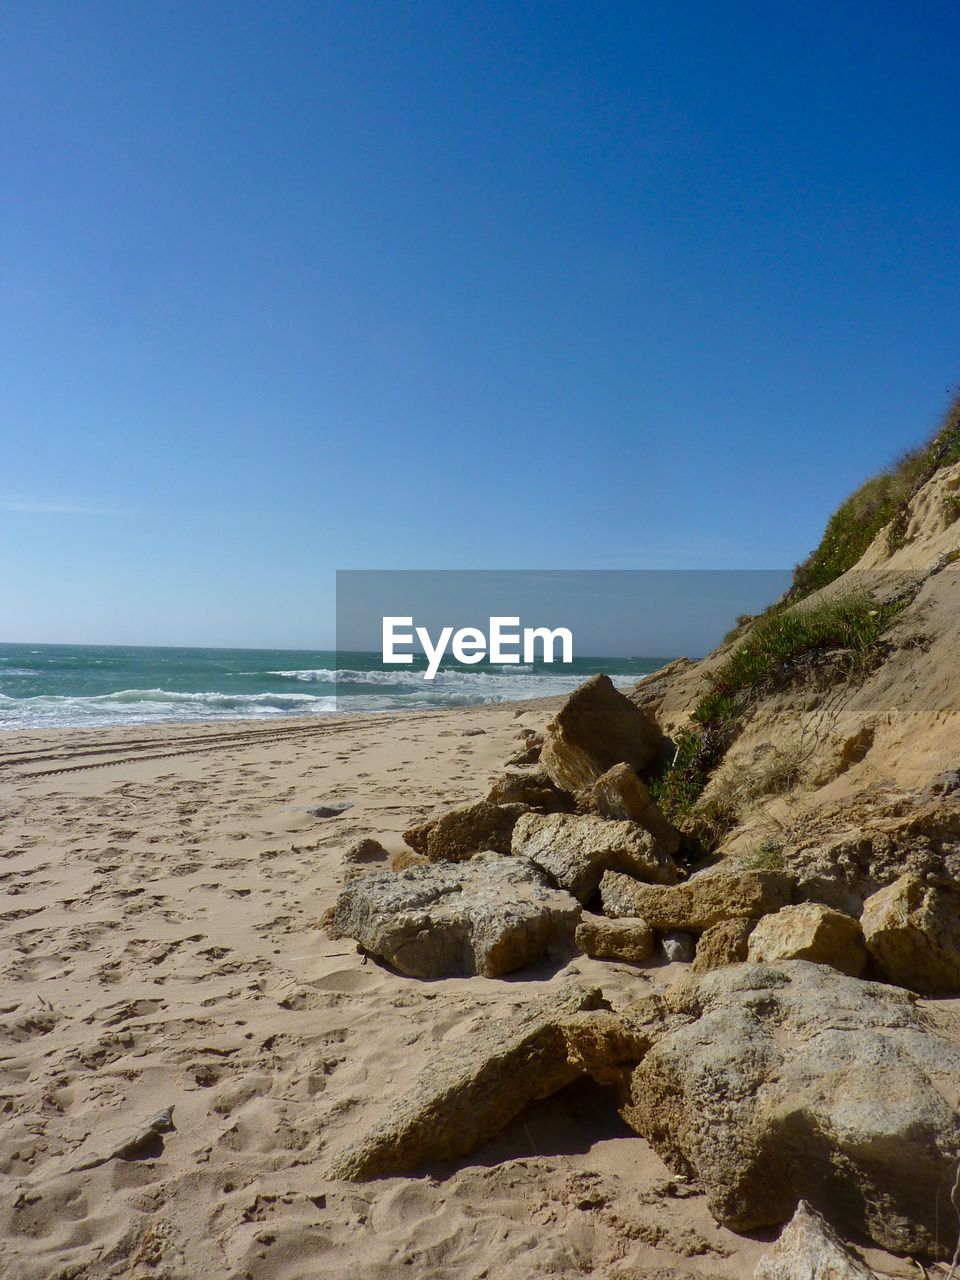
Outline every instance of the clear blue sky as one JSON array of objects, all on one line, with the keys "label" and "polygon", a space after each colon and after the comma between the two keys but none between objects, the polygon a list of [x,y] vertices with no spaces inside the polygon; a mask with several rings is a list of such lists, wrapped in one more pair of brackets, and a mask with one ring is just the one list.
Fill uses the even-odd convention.
[{"label": "clear blue sky", "polygon": [[958,377],[960,217],[960,12],[954,3],[814,2],[448,3],[15,3],[0,8],[0,640],[318,646],[331,642],[334,568],[788,567],[804,556],[847,491],[934,426]]}]

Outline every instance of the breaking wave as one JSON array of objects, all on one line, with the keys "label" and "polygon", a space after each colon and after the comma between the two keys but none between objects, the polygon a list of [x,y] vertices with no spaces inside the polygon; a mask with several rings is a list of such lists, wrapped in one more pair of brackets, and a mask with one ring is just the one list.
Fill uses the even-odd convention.
[{"label": "breaking wave", "polygon": [[186,693],[156,689],[131,689],[95,696],[41,696],[15,699],[0,694],[0,729],[14,729],[68,727],[92,727],[122,723],[183,722],[332,714],[337,709],[335,697],[290,693],[231,694],[211,692]]}]

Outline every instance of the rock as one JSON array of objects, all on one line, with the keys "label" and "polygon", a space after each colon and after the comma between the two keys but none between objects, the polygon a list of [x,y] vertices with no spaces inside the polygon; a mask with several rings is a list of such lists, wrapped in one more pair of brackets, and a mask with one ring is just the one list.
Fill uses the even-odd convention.
[{"label": "rock", "polygon": [[[622,1264],[609,1272],[609,1280],[727,1280],[715,1271],[705,1272],[698,1267],[696,1270],[668,1265],[658,1265],[652,1268],[646,1266],[638,1267],[628,1264]],[[704,1243],[695,1233],[688,1233],[682,1241],[682,1250],[692,1253],[702,1252]]]},{"label": "rock", "polygon": [[354,807],[354,802],[326,802],[307,807],[305,811],[310,815],[317,818],[331,818],[340,816],[345,812]]},{"label": "rock", "polygon": [[780,960],[801,959],[815,963],[831,965],[835,969],[852,977],[860,977],[867,963],[867,951],[859,922],[850,916],[817,903],[806,903],[787,907],[758,921],[749,939],[748,957],[751,962],[775,963]]},{"label": "rock", "polygon": [[585,682],[566,699],[556,717],[549,723],[541,757],[542,767],[562,790],[576,792],[590,788],[598,778],[615,764],[626,762],[639,772],[655,760],[663,745],[663,736],[654,719],[617,690],[606,675],[598,674]]},{"label": "rock", "polygon": [[843,975],[828,967],[794,959],[777,965],[737,964],[699,977],[688,974],[667,993],[665,1030],[633,1072],[623,1115],[674,1171],[700,1179],[711,1211],[721,1224],[741,1232],[788,1220],[802,1197],[848,1233],[862,1232],[882,1247],[900,1253],[946,1256],[956,1228],[945,1229],[944,1217],[960,1155],[960,1120],[954,1107],[960,1052],[942,1033],[930,1029],[907,992]]},{"label": "rock", "polygon": [[[926,883],[956,888],[960,883],[960,797],[949,795],[917,807],[912,803],[905,809],[903,796],[894,796],[875,813],[865,812],[842,821],[846,827],[811,843],[802,838],[786,855],[796,883],[796,901],[818,901],[860,918],[867,899],[906,874],[917,876]],[[841,815],[828,814],[824,826],[833,825]]]},{"label": "rock", "polygon": [[421,856],[426,857],[427,839],[437,820],[436,815],[404,831],[403,838],[407,845]]},{"label": "rock", "polygon": [[[539,762],[544,741],[543,734],[526,726],[520,730],[520,736],[523,746],[507,761],[507,765],[521,766],[533,764]],[[522,714],[521,710],[516,714]]]},{"label": "rock", "polygon": [[314,922],[313,927],[323,930],[330,939],[336,941],[342,939],[343,935],[339,930],[335,922],[335,904],[326,908]]},{"label": "rock", "polygon": [[641,883],[630,876],[611,870],[605,872],[599,884],[604,913],[613,917],[640,916],[656,929],[681,929],[700,932],[721,921],[739,917],[757,918],[778,910],[789,902],[790,880],[783,872],[746,870],[732,871],[711,868],[695,875],[685,883],[665,887]]},{"label": "rock", "polygon": [[576,944],[586,955],[596,958],[616,959],[634,963],[648,959],[654,953],[654,933],[644,920],[638,918],[614,920],[601,916],[584,914],[576,930],[575,938]]},{"label": "rock", "polygon": [[801,1199],[792,1218],[781,1234],[773,1249],[762,1257],[754,1272],[754,1280],[874,1280],[873,1273],[849,1252],[824,1218]]},{"label": "rock", "polygon": [[670,685],[676,681],[678,677],[692,671],[697,664],[687,657],[681,657],[673,660],[657,670],[641,678],[631,690],[629,696],[640,705],[661,705]]},{"label": "rock", "polygon": [[960,769],[953,769],[944,772],[932,779],[922,791],[922,798],[926,800],[939,800],[943,797],[957,793],[960,789]]},{"label": "rock", "polygon": [[570,944],[580,913],[579,905],[568,893],[551,887],[543,873],[529,861],[486,851],[463,863],[429,863],[397,872],[375,870],[344,885],[334,908],[333,922],[340,935],[354,938],[366,951],[381,957],[403,973],[420,978],[478,974],[493,978],[539,960],[548,947]]},{"label": "rock", "polygon": [[562,1026],[569,1062],[603,1086],[615,1086],[622,1097],[627,1098],[632,1075],[637,1065],[664,1030],[664,1011],[659,997],[647,997],[615,1013],[608,1010],[581,1012],[564,1019]]},{"label": "rock", "polygon": [[[676,880],[678,872],[672,857],[658,847],[650,834],[635,823],[608,821],[591,815],[541,814],[528,813],[519,818],[513,830],[512,851],[514,855],[527,857],[551,875],[557,883],[584,903],[594,897],[605,869],[616,867],[646,879],[669,884]],[[640,911],[622,914],[643,915]]]},{"label": "rock", "polygon": [[569,1061],[562,1026],[564,1019],[602,1005],[600,990],[573,984],[550,996],[531,1001],[510,1018],[484,1019],[474,1035],[457,1038],[448,1048],[433,1051],[424,1061],[410,1090],[396,1100],[378,1125],[343,1151],[330,1170],[330,1177],[361,1181],[388,1173],[411,1172],[426,1161],[452,1160],[468,1154],[499,1131],[532,1100],[546,1097],[574,1080],[582,1069]]},{"label": "rock", "polygon": [[487,797],[488,802],[495,805],[522,804],[531,808],[549,812],[572,811],[575,805],[572,796],[557,787],[543,771],[531,773],[506,772],[496,779]]},{"label": "rock", "polygon": [[426,856],[417,853],[410,849],[402,849],[392,855],[389,860],[389,866],[392,871],[401,871],[413,866],[422,865],[428,865],[430,861]]},{"label": "rock", "polygon": [[747,960],[749,937],[757,922],[753,919],[737,917],[719,922],[705,930],[698,940],[692,968],[695,973],[702,973]]},{"label": "rock", "polygon": [[168,1106],[143,1121],[131,1132],[119,1141],[114,1143],[102,1154],[92,1154],[71,1167],[67,1172],[80,1172],[101,1166],[115,1159],[130,1159],[147,1153],[147,1149],[159,1145],[162,1151],[163,1143],[160,1135],[174,1130],[173,1115],[174,1106]]},{"label": "rock", "polygon": [[681,841],[680,832],[667,821],[634,769],[626,763],[619,763],[600,776],[592,788],[590,799],[592,807],[599,816],[610,819],[632,820],[643,826],[654,838],[660,847],[672,855],[677,854]]},{"label": "rock", "polygon": [[679,930],[670,930],[663,934],[661,941],[661,945],[668,962],[681,962],[688,963],[693,960],[696,947],[696,940],[691,933]]},{"label": "rock", "polygon": [[386,861],[390,857],[389,853],[378,840],[368,837],[355,842],[343,855],[343,862],[350,864],[362,864]]},{"label": "rock", "polygon": [[509,854],[514,826],[518,818],[528,810],[524,804],[494,804],[485,799],[447,810],[419,825],[404,832],[403,838],[415,851],[434,861],[444,860],[455,861],[468,858],[482,849]]},{"label": "rock", "polygon": [[881,975],[894,983],[927,993],[946,993],[960,990],[960,893],[929,885],[915,875],[907,874],[866,899],[860,921],[869,951]]}]

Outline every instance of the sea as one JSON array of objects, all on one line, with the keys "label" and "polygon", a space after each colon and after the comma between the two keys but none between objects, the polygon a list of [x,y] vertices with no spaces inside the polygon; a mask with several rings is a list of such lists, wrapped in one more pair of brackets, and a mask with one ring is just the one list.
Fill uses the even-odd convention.
[{"label": "sea", "polygon": [[628,687],[669,660],[665,657],[577,657],[571,664],[469,665],[446,662],[431,682],[421,678],[427,662],[419,658],[409,667],[383,666],[380,653],[293,650],[0,644],[0,730],[70,727],[87,728],[111,725],[342,715],[490,704],[568,693],[593,673],[605,671],[618,686]]}]

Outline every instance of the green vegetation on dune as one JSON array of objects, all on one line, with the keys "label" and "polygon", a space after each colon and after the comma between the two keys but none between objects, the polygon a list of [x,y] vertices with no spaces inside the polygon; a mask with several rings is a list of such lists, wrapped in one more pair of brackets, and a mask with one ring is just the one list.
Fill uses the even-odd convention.
[{"label": "green vegetation on dune", "polygon": [[[866,669],[881,652],[884,632],[907,601],[905,596],[880,604],[866,594],[857,593],[786,609],[778,607],[757,619],[727,659],[705,677],[711,687],[692,711],[690,725],[677,734],[675,758],[651,788],[666,815],[675,823],[689,822],[711,775],[723,758],[752,703],[762,695],[787,686],[804,672],[825,668],[829,660],[841,659],[839,667],[847,676]],[[706,811],[697,815],[714,835],[722,834],[719,815]]]},{"label": "green vegetation on dune", "polygon": [[855,593],[794,608],[769,612],[759,617],[727,660],[706,676],[712,690],[696,705],[691,718],[701,726],[719,725],[736,719],[738,714],[737,696],[745,692],[757,692],[768,686],[783,683],[801,659],[833,650],[847,650],[856,659],[873,651],[892,616],[902,607],[902,602],[878,603],[865,594]]},{"label": "green vegetation on dune", "polygon": [[888,540],[892,551],[903,544],[909,503],[921,487],[940,469],[960,461],[960,398],[959,394],[953,401],[940,428],[926,444],[906,454],[892,467],[867,481],[841,505],[829,521],[819,546],[795,571],[790,600],[798,600],[827,585],[854,566],[880,531],[889,524]]},{"label": "green vegetation on dune", "polygon": [[739,856],[738,860],[743,869],[759,871],[775,871],[784,869],[784,859],[782,845],[776,841],[768,839],[753,849]]},{"label": "green vegetation on dune", "polygon": [[673,760],[660,776],[651,782],[650,791],[668,820],[682,827],[689,818],[713,771],[723,758],[731,736],[728,732],[717,732],[699,727],[681,729],[676,739],[676,751]]}]

